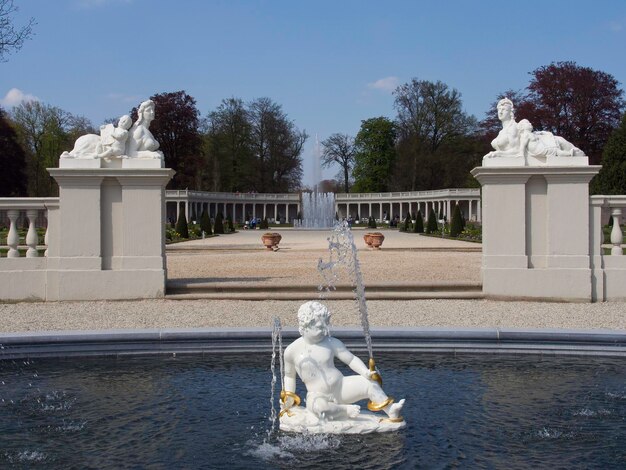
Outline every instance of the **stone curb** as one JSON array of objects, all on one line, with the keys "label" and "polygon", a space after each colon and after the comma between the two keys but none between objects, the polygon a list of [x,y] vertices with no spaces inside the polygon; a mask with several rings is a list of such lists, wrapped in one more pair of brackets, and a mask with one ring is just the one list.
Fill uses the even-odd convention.
[{"label": "stone curb", "polygon": [[[271,349],[271,332],[269,328],[213,328],[209,329],[153,329],[19,333],[0,333],[0,360],[50,357],[55,358],[141,355],[270,353]],[[626,357],[626,331],[604,330],[547,330],[424,328],[381,328],[371,330],[375,353],[387,352],[394,353],[515,354],[570,355],[582,355]],[[343,340],[349,348],[362,354],[366,349],[362,331],[353,329],[333,328],[333,335]],[[300,334],[294,329],[284,329],[283,340],[289,342]]]}]

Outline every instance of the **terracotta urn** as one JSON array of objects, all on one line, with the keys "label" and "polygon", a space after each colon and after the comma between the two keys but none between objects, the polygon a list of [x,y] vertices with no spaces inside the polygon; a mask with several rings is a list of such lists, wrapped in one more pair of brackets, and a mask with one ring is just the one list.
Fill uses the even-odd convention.
[{"label": "terracotta urn", "polygon": [[372,243],[370,237],[371,233],[368,233],[364,234],[363,238],[368,247],[371,247]]},{"label": "terracotta urn", "polygon": [[380,249],[381,246],[385,238],[383,234],[379,232],[372,232],[374,233],[369,233],[369,238],[371,242],[371,247],[375,249]]},{"label": "terracotta urn", "polygon": [[267,232],[262,235],[261,239],[263,243],[267,250],[274,250],[278,245],[282,238],[281,234],[274,232]]}]

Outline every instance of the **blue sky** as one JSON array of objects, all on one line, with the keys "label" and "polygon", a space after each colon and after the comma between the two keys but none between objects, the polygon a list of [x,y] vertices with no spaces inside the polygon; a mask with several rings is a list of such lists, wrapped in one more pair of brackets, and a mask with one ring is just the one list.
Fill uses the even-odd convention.
[{"label": "blue sky", "polygon": [[[313,146],[316,133],[321,140],[336,132],[355,135],[363,119],[379,116],[394,117],[392,88],[413,78],[442,81],[461,91],[466,111],[481,119],[498,92],[526,87],[531,70],[554,61],[570,60],[611,74],[626,86],[626,0],[514,1],[402,1],[336,0],[332,1],[144,0],[15,0],[20,10],[14,19],[18,25],[33,16],[37,22],[35,37],[0,67],[0,105],[8,109],[21,98],[30,96],[91,119],[96,126],[107,118],[118,117],[152,94],[183,89],[195,98],[203,117],[231,95],[247,100],[267,96],[280,103],[291,119],[311,136],[304,157],[305,183],[310,184],[313,173]],[[333,177],[336,170],[328,170],[323,177]]]}]

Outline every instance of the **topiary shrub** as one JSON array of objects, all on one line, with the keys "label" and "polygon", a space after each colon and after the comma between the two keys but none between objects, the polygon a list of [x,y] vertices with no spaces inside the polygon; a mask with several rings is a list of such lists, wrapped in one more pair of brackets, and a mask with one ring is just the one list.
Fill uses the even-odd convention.
[{"label": "topiary shrub", "polygon": [[463,230],[463,218],[458,204],[454,207],[450,228],[450,236],[455,238],[459,236]]},{"label": "topiary shrub", "polygon": [[425,232],[428,234],[437,232],[438,230],[437,221],[435,213],[433,208],[431,207],[428,217],[427,224]]},{"label": "topiary shrub", "polygon": [[408,213],[404,221],[403,228],[402,226],[402,231],[409,231],[412,222],[411,217],[411,215],[412,214]]},{"label": "topiary shrub", "polygon": [[181,211],[178,218],[176,225],[176,231],[180,236],[180,237],[184,239],[188,239],[189,235],[188,226],[185,214],[183,211]]},{"label": "topiary shrub", "polygon": [[269,223],[267,217],[266,217],[261,221],[260,225],[260,229],[265,230],[267,230],[269,227]]},{"label": "topiary shrub", "polygon": [[223,216],[221,212],[219,212],[216,216],[215,220],[214,229],[214,233],[217,234],[223,234],[225,233],[224,229],[223,220]]},{"label": "topiary shrub", "polygon": [[208,211],[205,209],[202,213],[200,221],[200,227],[202,231],[204,231],[206,236],[208,236],[212,235],[212,227],[210,218],[208,214]]},{"label": "topiary shrub", "polygon": [[228,229],[230,233],[234,233],[235,231],[235,229],[232,218],[233,217],[229,216],[228,215],[227,222]]},{"label": "topiary shrub", "polygon": [[377,227],[376,219],[372,216],[368,219],[368,228],[376,229]]},{"label": "topiary shrub", "polygon": [[418,210],[418,211],[415,218],[415,222],[413,228],[413,232],[416,233],[424,233],[424,224],[423,217],[420,210]]}]

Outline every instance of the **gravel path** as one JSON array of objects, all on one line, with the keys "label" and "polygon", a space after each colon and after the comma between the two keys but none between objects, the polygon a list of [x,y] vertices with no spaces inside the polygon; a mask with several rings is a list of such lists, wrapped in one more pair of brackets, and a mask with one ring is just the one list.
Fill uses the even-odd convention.
[{"label": "gravel path", "polygon": [[[270,327],[274,316],[279,316],[285,326],[296,327],[296,312],[302,301],[251,301],[199,300],[195,301],[145,300],[141,301],[112,301],[0,304],[1,332],[144,328],[254,327]],[[482,327],[603,329],[626,330],[626,303],[609,303],[581,304],[559,303],[443,300],[421,300],[417,301],[368,301],[368,308],[371,327]],[[351,301],[333,301],[328,303],[333,315],[333,325],[356,327],[360,325],[355,304]]]},{"label": "gravel path", "polygon": [[[285,326],[296,327],[296,313],[301,301],[237,301],[209,300],[181,301],[158,299],[137,301],[57,302],[10,303],[0,304],[0,332],[145,328],[254,327],[269,327],[274,316],[279,316]],[[168,246],[168,272],[170,279],[201,278],[217,281],[261,282],[278,288],[288,282],[318,284],[320,279],[315,267],[319,258],[327,256],[326,251],[328,232],[301,232],[280,230],[283,237],[278,252],[263,251],[258,230]],[[449,300],[415,300],[411,301],[368,301],[371,327],[479,327],[601,329],[626,330],[626,303],[615,302],[590,304]],[[375,281],[480,280],[480,253],[463,250],[476,250],[480,245],[389,231],[384,232],[386,237],[382,251],[370,251],[364,247],[360,231],[354,231],[366,284]],[[360,323],[354,301],[333,301],[328,303],[333,313],[333,325],[359,328]]]}]

